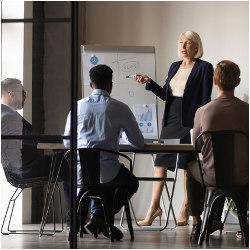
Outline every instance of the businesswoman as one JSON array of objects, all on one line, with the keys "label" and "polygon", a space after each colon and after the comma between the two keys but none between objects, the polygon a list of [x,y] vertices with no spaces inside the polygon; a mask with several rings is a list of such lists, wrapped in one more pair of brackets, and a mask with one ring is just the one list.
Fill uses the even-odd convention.
[{"label": "businesswoman", "polygon": [[[181,34],[179,38],[178,49],[178,55],[183,60],[171,64],[165,84],[162,88],[146,75],[135,75],[133,79],[142,84],[146,83],[146,89],[151,91],[165,102],[165,108],[162,123],[161,139],[167,139],[180,138],[181,143],[191,143],[190,130],[193,126],[194,115],[197,109],[210,101],[213,83],[213,66],[208,62],[199,59],[203,56],[203,48],[201,40],[198,34],[192,31],[186,31]],[[160,199],[164,186],[164,182],[153,182],[152,199],[145,219],[137,223],[142,226],[151,225],[154,219],[159,216],[161,220],[162,211],[160,204]],[[182,153],[180,155],[178,168],[184,169],[184,187],[185,197],[178,220],[178,225],[181,226],[187,225],[189,216],[186,207],[187,202],[186,185],[186,169],[187,163],[195,158],[194,153]],[[174,171],[176,159],[176,154],[160,154],[156,156],[154,177],[167,177],[167,169]]]}]

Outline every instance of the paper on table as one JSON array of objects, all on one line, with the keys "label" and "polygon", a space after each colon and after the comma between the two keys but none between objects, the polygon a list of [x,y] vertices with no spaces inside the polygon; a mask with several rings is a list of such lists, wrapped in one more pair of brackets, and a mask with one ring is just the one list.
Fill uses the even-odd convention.
[{"label": "paper on table", "polygon": [[154,104],[134,104],[133,107],[134,114],[138,123],[140,129],[142,133],[145,138],[152,137],[158,137],[157,121],[156,112],[156,105]]}]

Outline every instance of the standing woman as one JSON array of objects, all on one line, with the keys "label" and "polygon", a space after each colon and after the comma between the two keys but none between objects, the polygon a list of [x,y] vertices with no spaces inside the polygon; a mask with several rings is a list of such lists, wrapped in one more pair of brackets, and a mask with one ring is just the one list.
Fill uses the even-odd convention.
[{"label": "standing woman", "polygon": [[[165,102],[165,108],[162,123],[161,139],[167,139],[180,138],[180,143],[191,143],[190,134],[190,130],[193,126],[193,122],[196,110],[210,101],[213,83],[213,66],[208,62],[199,59],[203,54],[203,47],[200,37],[196,32],[190,31],[186,31],[181,34],[179,38],[178,51],[178,55],[183,60],[172,63],[164,86],[161,87],[146,75],[135,75],[133,79],[142,84],[146,83],[146,89],[151,91]],[[161,219],[162,211],[160,204],[160,199],[164,186],[164,182],[153,182],[152,199],[145,219],[137,223],[142,226],[147,226],[151,225],[154,219],[159,216]],[[186,171],[188,162],[196,158],[194,153],[181,153],[179,160],[179,168],[184,170],[184,188],[185,196],[177,224],[181,226],[187,225],[189,216],[186,206],[187,202],[186,185]],[[176,159],[176,154],[160,154],[156,156],[154,177],[167,177],[167,169],[174,171]]]}]

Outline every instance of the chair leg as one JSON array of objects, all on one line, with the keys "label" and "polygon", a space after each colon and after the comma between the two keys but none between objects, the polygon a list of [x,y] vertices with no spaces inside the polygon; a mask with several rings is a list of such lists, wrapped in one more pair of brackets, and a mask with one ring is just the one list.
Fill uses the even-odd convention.
[{"label": "chair leg", "polygon": [[70,230],[68,236],[68,241],[70,241],[70,237],[71,239],[70,235],[71,237],[70,232]]},{"label": "chair leg", "polygon": [[110,241],[113,242],[114,242],[114,235],[112,223],[111,222],[109,226],[110,228]]},{"label": "chair leg", "polygon": [[[42,228],[41,226],[39,230],[28,230],[14,229],[10,229],[12,217],[14,210],[15,204],[17,199],[22,192],[24,190],[17,187],[14,193],[10,199],[6,211],[1,228],[1,232],[3,235],[16,234],[38,234],[41,236],[43,233],[45,223],[46,222],[42,220],[42,224],[43,222],[44,224]],[[54,203],[53,206],[53,226],[54,226],[53,230],[49,230],[47,231],[50,232],[52,231],[52,233],[46,233],[47,236],[51,236],[55,234],[55,232],[62,232],[63,230],[63,219],[62,215],[61,196],[60,189],[58,185],[57,186],[59,193],[60,204],[61,212],[61,220],[62,226],[61,230],[56,230],[55,220],[55,216]],[[7,216],[9,211],[10,211],[10,215],[7,227],[8,232],[6,234],[4,231],[3,232],[6,219]]]},{"label": "chair leg", "polygon": [[16,233],[16,230],[11,230],[10,227],[11,222],[14,209],[15,205],[15,203],[17,199],[22,192],[23,191],[22,189],[17,192],[19,188],[17,187],[14,193],[10,199],[6,212],[4,220],[2,226],[2,230],[4,225],[4,224],[6,216],[7,216],[8,211],[11,204],[12,202],[12,204],[9,220],[8,224],[7,229],[9,233],[6,234],[12,233]]},{"label": "chair leg", "polygon": [[114,225],[114,216],[113,209],[111,209],[109,210],[110,214],[106,213],[106,218],[108,223],[107,223],[109,227],[110,231],[110,238],[111,242],[114,242],[114,231],[113,233]]},{"label": "chair leg", "polygon": [[60,212],[61,226],[61,230],[57,230],[56,232],[62,232],[63,230],[63,215],[62,208],[61,193],[60,189],[57,182],[57,187],[59,196]]},{"label": "chair leg", "polygon": [[213,205],[216,199],[220,197],[221,196],[225,195],[225,192],[221,190],[207,190],[206,192],[204,212],[204,216],[202,224],[202,226],[199,238],[198,245],[201,245],[204,239],[204,238],[206,234],[206,241],[210,240],[209,239],[209,234],[207,233],[207,229],[211,227],[212,221],[212,217],[210,216],[212,213]]},{"label": "chair leg", "polygon": [[16,198],[14,198],[18,190],[18,189],[17,187],[14,193],[10,199],[7,207],[3,222],[1,228],[1,233],[4,235],[9,235],[9,233],[5,233],[4,234],[3,229],[7,215],[10,207],[11,203],[13,204],[11,209],[11,213],[8,224],[8,231],[10,231],[9,228],[12,215],[15,203],[15,201],[18,197],[22,191],[22,188],[20,191],[17,195]]},{"label": "chair leg", "polygon": [[102,198],[103,208],[104,212],[104,216],[106,223],[108,229],[109,227],[110,235],[110,241],[113,242],[114,242],[114,235],[113,231],[114,225],[114,197],[117,191],[116,189],[113,194],[112,192],[107,195],[104,195]]},{"label": "chair leg", "polygon": [[[208,232],[210,229],[212,225],[213,219],[213,215],[214,211],[213,208],[213,204],[210,204],[209,212],[207,220],[206,230],[204,231],[206,231],[205,236],[207,243],[209,240],[210,234]],[[213,202],[212,200],[211,202]]]},{"label": "chair leg", "polygon": [[5,233],[4,234],[3,229],[5,222],[6,218],[9,208],[11,201],[9,201],[5,214],[2,224],[1,229],[1,234],[5,235],[9,235],[9,233]]},{"label": "chair leg", "polygon": [[79,219],[80,221],[80,238],[81,238],[84,236],[82,235],[86,233],[86,231],[84,227],[87,222],[87,218],[89,205],[89,201],[90,200],[86,199],[82,201],[80,205]]},{"label": "chair leg", "polygon": [[10,201],[14,202],[11,204],[13,204],[11,209],[10,216],[7,229],[8,229],[8,231],[12,233],[16,232],[16,230],[11,230],[10,227],[11,222],[14,209],[16,200],[16,197],[15,199]]},{"label": "chair leg", "polygon": [[210,204],[212,196],[212,191],[206,191],[206,194],[204,206],[204,212],[202,225],[199,238],[198,243],[198,245],[202,245],[203,241],[205,237],[207,226],[209,216],[210,212]]},{"label": "chair leg", "polygon": [[108,203],[104,202],[104,207],[103,205],[104,209],[103,208],[104,212],[104,216],[106,224],[106,227],[109,228],[109,233],[110,241],[113,242],[114,242],[114,234],[113,230],[114,226],[114,216],[113,212],[110,211],[114,211],[109,209],[107,204]]},{"label": "chair leg", "polygon": [[134,235],[132,223],[130,210],[128,200],[127,200],[125,204],[125,207],[127,222],[130,234],[131,240],[132,242],[134,239]]}]

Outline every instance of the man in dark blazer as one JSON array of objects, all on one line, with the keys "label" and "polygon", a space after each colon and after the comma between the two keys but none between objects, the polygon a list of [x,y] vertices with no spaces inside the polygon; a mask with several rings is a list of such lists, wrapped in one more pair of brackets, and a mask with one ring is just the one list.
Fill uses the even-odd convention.
[{"label": "man in dark blazer", "polygon": [[[11,139],[9,140],[1,140],[1,157],[3,162],[4,160],[5,169],[13,182],[35,177],[48,177],[50,169],[52,157],[49,155],[41,155],[37,149],[37,146],[34,140],[19,140]],[[16,110],[22,109],[26,98],[26,94],[20,80],[13,78],[7,78],[1,82],[1,95],[2,99],[1,110],[1,129],[2,135],[30,135],[34,134],[32,130],[32,125],[19,114]],[[67,224],[69,224],[69,173],[68,174],[69,169],[66,160],[63,163],[60,174],[60,178],[64,180],[64,191],[68,210],[67,213]]]}]

